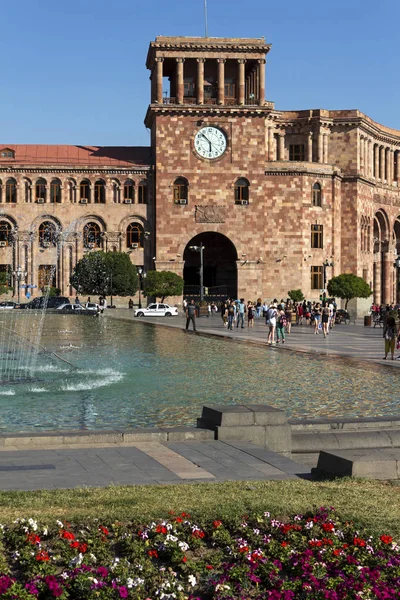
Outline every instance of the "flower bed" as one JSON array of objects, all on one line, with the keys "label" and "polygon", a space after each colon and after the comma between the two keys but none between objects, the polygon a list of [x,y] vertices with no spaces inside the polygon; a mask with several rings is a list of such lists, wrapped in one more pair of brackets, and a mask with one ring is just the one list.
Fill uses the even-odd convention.
[{"label": "flower bed", "polygon": [[390,535],[382,535],[376,539],[356,529],[352,523],[345,522],[331,509],[322,508],[313,513],[298,515],[284,522],[272,518],[268,512],[260,516],[248,516],[237,522],[224,523],[220,519],[200,524],[185,513],[170,515],[168,519],[140,526],[116,522],[110,525],[99,522],[81,525],[58,521],[51,525],[43,525],[32,519],[17,519],[11,526],[1,526],[0,557],[0,598],[36,599],[69,598],[82,600],[131,598],[136,600],[171,599],[179,600],[280,599],[284,600],[305,598],[334,600],[375,598],[388,600],[400,598],[400,548]]}]

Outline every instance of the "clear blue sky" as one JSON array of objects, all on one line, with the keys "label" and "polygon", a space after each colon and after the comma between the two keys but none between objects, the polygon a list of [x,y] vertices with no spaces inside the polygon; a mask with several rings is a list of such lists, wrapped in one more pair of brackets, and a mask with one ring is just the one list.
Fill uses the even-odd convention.
[{"label": "clear blue sky", "polygon": [[[159,35],[204,36],[204,0],[12,0],[1,0],[1,39],[3,58],[0,70],[0,137],[3,143],[51,143],[110,145],[149,145],[149,135],[143,123],[149,100],[149,73],[144,66],[149,42]],[[400,0],[289,0],[278,2],[270,0],[207,0],[209,37],[264,37],[272,46],[266,66],[267,99],[275,101],[277,110],[317,108],[336,109],[358,109],[382,124],[400,130],[400,47],[399,42]]]}]

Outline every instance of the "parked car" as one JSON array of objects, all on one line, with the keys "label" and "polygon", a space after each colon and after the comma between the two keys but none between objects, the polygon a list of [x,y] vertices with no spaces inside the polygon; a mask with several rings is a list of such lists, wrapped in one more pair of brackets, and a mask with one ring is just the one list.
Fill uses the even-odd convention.
[{"label": "parked car", "polygon": [[5,302],[0,302],[0,310],[10,310],[15,308],[18,306],[16,302],[10,301],[3,301]]},{"label": "parked car", "polygon": [[65,303],[57,307],[57,311],[64,313],[89,314],[97,314],[99,311],[99,306],[95,303],[84,303],[86,304],[75,303],[73,304],[69,303]]},{"label": "parked car", "polygon": [[178,316],[178,309],[169,305],[165,303],[154,303],[145,308],[140,308],[135,310],[134,315],[135,317],[154,316],[164,316],[168,317],[173,316]]},{"label": "parked car", "polygon": [[44,296],[35,298],[31,301],[25,304],[21,304],[20,308],[29,309],[38,309],[49,308],[55,309],[64,304],[70,304],[69,298],[60,296],[51,296],[47,298]]}]

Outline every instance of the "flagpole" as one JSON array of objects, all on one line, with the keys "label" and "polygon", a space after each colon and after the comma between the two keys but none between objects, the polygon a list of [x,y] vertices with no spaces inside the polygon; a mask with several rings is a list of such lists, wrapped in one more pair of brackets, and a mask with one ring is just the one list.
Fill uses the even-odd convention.
[{"label": "flagpole", "polygon": [[204,9],[205,27],[205,36],[207,39],[208,35],[208,31],[207,14],[207,0],[204,0]]}]

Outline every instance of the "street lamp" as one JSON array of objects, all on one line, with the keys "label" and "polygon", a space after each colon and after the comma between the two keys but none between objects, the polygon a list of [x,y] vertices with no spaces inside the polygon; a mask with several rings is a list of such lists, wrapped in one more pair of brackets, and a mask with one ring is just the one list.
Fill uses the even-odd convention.
[{"label": "street lamp", "polygon": [[327,267],[333,267],[334,265],[333,261],[329,261],[327,258],[323,263],[323,281],[324,293],[326,293],[326,271]]},{"label": "street lamp", "polygon": [[200,254],[200,301],[204,301],[204,296],[203,275],[203,271],[204,267],[203,260],[203,253],[205,246],[204,247],[202,243],[198,246],[189,246],[189,247],[192,251],[199,252]]},{"label": "street lamp", "polygon": [[20,265],[19,265],[16,271],[12,272],[14,277],[17,281],[17,296],[18,304],[20,304],[20,289],[21,281],[26,278],[27,272],[23,271],[23,270]]},{"label": "street lamp", "polygon": [[142,308],[141,299],[141,294],[142,280],[147,277],[146,276],[147,274],[142,267],[138,267],[137,270],[139,278],[139,308]]}]

